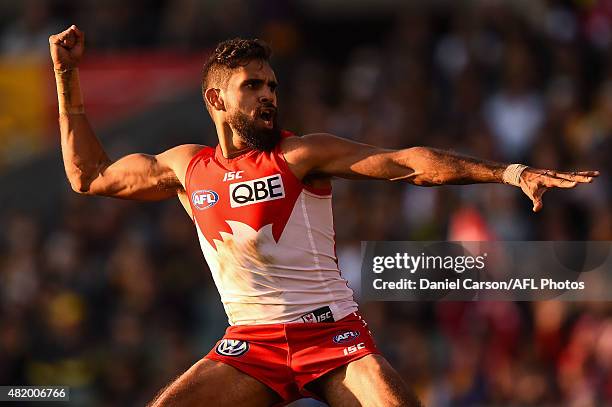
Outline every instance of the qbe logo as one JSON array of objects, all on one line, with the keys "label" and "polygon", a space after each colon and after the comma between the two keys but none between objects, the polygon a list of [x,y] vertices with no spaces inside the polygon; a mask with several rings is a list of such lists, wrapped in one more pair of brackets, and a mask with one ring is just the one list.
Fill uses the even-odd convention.
[{"label": "qbe logo", "polygon": [[268,201],[284,198],[285,194],[282,178],[279,173],[274,175],[260,178],[253,180],[230,184],[229,187],[231,208],[235,208]]},{"label": "qbe logo", "polygon": [[338,344],[339,344],[351,341],[358,337],[361,334],[357,331],[348,331],[338,334],[333,337],[333,341]]},{"label": "qbe logo", "polygon": [[222,339],[219,343],[216,348],[216,353],[224,356],[235,357],[240,356],[246,353],[249,349],[249,345],[247,341],[238,340],[232,339]]},{"label": "qbe logo", "polygon": [[209,208],[216,204],[219,200],[219,195],[215,191],[209,190],[198,190],[193,192],[191,198],[194,206],[199,210],[204,210]]}]

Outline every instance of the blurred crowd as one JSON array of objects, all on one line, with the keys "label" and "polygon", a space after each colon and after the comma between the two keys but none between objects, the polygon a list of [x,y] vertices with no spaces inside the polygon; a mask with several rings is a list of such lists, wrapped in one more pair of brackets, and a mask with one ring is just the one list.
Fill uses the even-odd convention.
[{"label": "blurred crowd", "polygon": [[[596,169],[603,173],[595,183],[572,190],[547,192],[542,213],[533,215],[530,202],[518,189],[497,185],[421,188],[398,183],[334,181],[334,209],[340,267],[358,296],[361,240],[612,240],[612,1],[527,1],[413,2],[374,13],[343,16],[335,8],[326,15],[319,9],[303,12],[304,2],[182,1],[21,1],[19,6],[5,8],[0,50],[5,55],[38,48],[47,52],[47,35],[75,21],[85,29],[90,47],[100,50],[158,47],[208,48],[220,39],[241,35],[260,36],[272,43],[280,85],[280,109],[284,127],[300,134],[323,131],[392,149],[420,145],[449,149],[488,159],[563,170]],[[52,217],[11,209],[1,213],[0,260],[0,384],[62,384],[72,386],[73,400],[92,406],[144,405],[161,387],[204,355],[222,334],[227,322],[191,223],[177,201],[145,204],[67,195]],[[360,306],[382,351],[428,406],[511,405],[547,406],[612,406],[612,303],[534,302],[365,303]]]}]

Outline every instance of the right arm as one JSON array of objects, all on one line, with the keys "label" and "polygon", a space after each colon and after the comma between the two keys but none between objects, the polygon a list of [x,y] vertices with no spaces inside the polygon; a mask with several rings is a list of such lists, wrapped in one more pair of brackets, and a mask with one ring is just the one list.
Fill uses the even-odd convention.
[{"label": "right arm", "polygon": [[283,148],[284,156],[293,172],[300,179],[307,177],[326,177],[337,176],[356,179],[384,179],[394,181],[403,181],[422,186],[455,184],[490,183],[505,183],[519,187],[533,201],[533,211],[537,213],[542,207],[542,195],[548,188],[572,188],[581,183],[588,183],[600,174],[596,171],[565,172],[524,167],[519,172],[514,174],[518,179],[510,177],[512,166],[457,154],[453,152],[426,147],[414,147],[397,150],[389,150],[365,144],[358,143],[328,134],[319,133],[299,137],[291,137],[284,140]]},{"label": "right arm", "polygon": [[79,81],[78,64],[84,51],[84,34],[74,25],[66,30],[49,38],[50,48],[55,72],[58,95],[62,156],[67,177],[73,190],[81,194],[109,196],[126,199],[147,200],[159,200],[173,197],[182,192],[184,181],[176,174],[183,174],[190,157],[202,147],[198,145],[184,145],[176,147],[158,155],[132,154],[115,161],[109,158],[92,129],[84,111]]}]

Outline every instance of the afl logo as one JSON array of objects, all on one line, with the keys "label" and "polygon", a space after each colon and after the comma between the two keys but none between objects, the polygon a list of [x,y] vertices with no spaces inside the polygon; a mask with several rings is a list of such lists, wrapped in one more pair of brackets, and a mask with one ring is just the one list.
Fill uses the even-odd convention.
[{"label": "afl logo", "polygon": [[216,353],[225,356],[235,357],[240,356],[244,354],[249,350],[249,346],[248,342],[240,340],[230,339],[222,339],[219,343],[216,348]]},{"label": "afl logo", "polygon": [[342,333],[338,334],[333,337],[333,341],[338,344],[348,342],[358,337],[361,334],[357,331],[347,331]]},{"label": "afl logo", "polygon": [[214,191],[210,190],[198,190],[193,192],[191,198],[194,206],[199,210],[204,210],[210,208],[218,202],[219,198],[218,194]]}]

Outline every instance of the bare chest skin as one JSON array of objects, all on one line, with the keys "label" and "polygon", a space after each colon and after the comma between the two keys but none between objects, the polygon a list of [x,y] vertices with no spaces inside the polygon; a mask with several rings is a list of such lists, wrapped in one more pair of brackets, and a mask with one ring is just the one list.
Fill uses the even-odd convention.
[{"label": "bare chest skin", "polygon": [[193,216],[190,204],[189,199],[185,191],[184,190],[177,193],[178,197],[178,198],[183,207],[191,219]]},{"label": "bare chest skin", "polygon": [[193,219],[193,216],[189,198],[186,192],[186,174],[187,168],[189,164],[193,158],[204,146],[198,146],[198,147],[190,151],[179,159],[174,165],[174,171],[176,175],[182,186],[182,189],[177,191],[177,195],[180,202],[183,207],[191,219]]},{"label": "bare chest skin", "polygon": [[302,179],[302,183],[305,185],[310,186],[316,188],[327,188],[331,186],[331,180],[329,177],[325,177],[307,176]]}]

